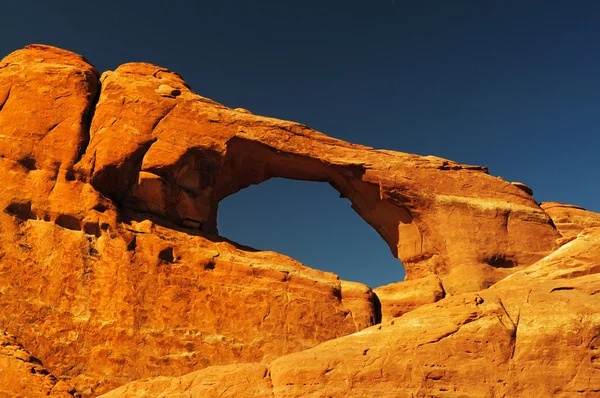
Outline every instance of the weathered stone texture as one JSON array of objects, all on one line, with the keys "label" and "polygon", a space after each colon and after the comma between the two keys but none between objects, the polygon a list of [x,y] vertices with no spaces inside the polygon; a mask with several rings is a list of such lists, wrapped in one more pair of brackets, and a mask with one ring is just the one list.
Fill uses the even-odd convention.
[{"label": "weathered stone texture", "polygon": [[[444,159],[369,148],[334,139],[298,123],[257,116],[244,109],[231,109],[194,93],[180,76],[156,65],[128,63],[101,75],[81,56],[49,46],[34,45],[15,52],[0,62],[0,327],[20,342],[0,353],[0,391],[8,396],[23,396],[22,382],[31,386],[29,397],[41,394],[95,396],[115,389],[109,396],[448,396],[569,396],[576,393],[591,396],[600,390],[598,379],[598,236],[597,215],[570,206],[537,205],[525,185],[490,176],[484,167],[463,165]],[[379,233],[406,268],[408,280],[372,290],[363,284],[339,280],[337,275],[309,268],[284,255],[247,248],[217,235],[218,201],[246,187],[274,177],[326,182],[351,201],[355,211]]]},{"label": "weathered stone texture", "polygon": [[[423,306],[388,323],[371,327],[351,335],[326,342],[314,348],[282,357],[267,365],[246,365],[242,368],[232,365],[199,371],[181,378],[166,378],[137,381],[113,391],[104,397],[141,398],[140,391],[154,391],[156,396],[171,397],[185,396],[194,397],[235,397],[225,387],[233,386],[237,392],[257,385],[252,396],[261,397],[472,397],[596,397],[600,392],[600,253],[600,228],[586,230],[575,240],[528,268],[512,275],[489,289],[445,298],[436,303]],[[205,383],[205,377],[216,382]]]}]

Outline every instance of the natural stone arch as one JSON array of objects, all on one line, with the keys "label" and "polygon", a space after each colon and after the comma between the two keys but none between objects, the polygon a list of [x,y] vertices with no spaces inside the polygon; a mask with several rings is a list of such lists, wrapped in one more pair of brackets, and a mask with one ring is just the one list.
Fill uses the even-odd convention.
[{"label": "natural stone arch", "polygon": [[272,178],[264,182],[243,189],[219,201],[218,216],[218,227],[220,235],[262,251],[276,252],[290,257],[311,268],[334,273],[342,280],[359,282],[374,288],[403,280],[406,273],[399,260],[392,255],[387,244],[376,231],[361,218],[351,207],[351,202],[327,183],[283,178]]},{"label": "natural stone arch", "polygon": [[300,124],[252,115],[247,110],[231,109],[193,93],[179,75],[150,64],[127,64],[101,76],[102,88],[90,131],[90,142],[82,159],[75,167],[80,178],[89,178],[96,189],[128,208],[150,212],[167,221],[187,227],[197,227],[207,233],[216,233],[216,218],[219,201],[245,187],[275,177],[327,182],[350,200],[355,211],[382,236],[395,256],[400,258],[406,269],[408,280],[438,274],[448,293],[477,290],[490,285],[522,266],[529,265],[551,251],[558,235],[549,218],[528,193],[501,179],[489,176],[485,167],[463,165],[432,156],[425,157],[355,145],[329,137]]},{"label": "natural stone arch", "polygon": [[[412,224],[412,218],[408,209],[401,206],[393,206],[381,200],[379,185],[362,181],[365,170],[362,165],[342,165],[328,164],[315,157],[305,157],[294,154],[286,154],[262,143],[234,136],[228,143],[220,175],[215,184],[215,195],[218,202],[246,187],[263,182],[271,178],[284,178],[303,181],[326,182],[344,197],[350,200],[352,209],[364,220],[375,229],[388,245],[394,257],[398,257],[398,224]],[[218,208],[214,206],[209,217],[210,221],[215,219]]]},{"label": "natural stone arch", "polygon": [[[431,258],[415,257],[410,267],[413,276],[433,274],[414,282],[439,278],[456,292],[473,287],[458,284],[456,276],[483,285],[502,275],[492,270],[511,272],[527,263],[549,247],[556,232],[530,197],[501,180],[486,175],[482,168],[472,168],[435,158],[372,150],[331,139],[298,124],[257,117],[228,109],[191,93],[176,75],[149,65],[127,65],[103,78],[103,95],[97,108],[92,98],[97,83],[90,65],[59,68],[55,66],[68,59],[69,53],[34,45],[28,58],[17,52],[0,65],[0,98],[5,138],[0,146],[0,164],[4,171],[2,204],[4,282],[2,325],[15,331],[57,377],[68,377],[87,386],[148,377],[154,374],[181,374],[195,370],[197,359],[176,354],[194,339],[203,358],[207,352],[200,333],[172,333],[183,325],[193,328],[213,319],[193,305],[221,304],[221,312],[213,326],[229,321],[228,332],[251,331],[243,340],[215,339],[237,352],[252,353],[256,347],[262,349],[264,333],[256,328],[271,311],[247,311],[239,294],[224,302],[222,296],[188,281],[209,280],[215,288],[227,283],[263,291],[263,302],[279,311],[281,321],[274,321],[273,335],[286,335],[285,343],[297,344],[297,350],[362,329],[378,320],[370,290],[358,284],[341,281],[278,254],[240,250],[217,238],[211,241],[185,227],[188,216],[197,217],[194,225],[210,226],[210,215],[217,203],[216,187],[234,174],[224,173],[225,158],[236,155],[230,143],[239,137],[274,148],[276,158],[292,156],[286,170],[299,166],[298,158],[318,159],[328,167],[363,170],[358,177],[349,172],[351,184],[367,183],[380,187],[375,207],[381,202],[408,209],[419,234],[418,253],[433,254]],[[504,336],[506,358],[512,358],[515,333],[502,322],[520,310],[510,303],[523,303],[530,295],[532,282],[522,276],[564,273],[578,252],[588,255],[595,241],[587,234],[555,254],[568,259],[563,265],[554,255],[486,292],[446,300],[430,310],[450,309],[435,318],[445,322],[457,314],[456,322],[436,328],[415,328],[414,316],[401,318],[422,342],[448,342],[452,347],[456,339],[443,339],[450,329],[459,329],[477,313],[494,336]],[[298,296],[311,295],[310,308],[304,301],[297,305],[298,314],[285,305],[290,286],[300,287]],[[130,213],[146,219],[149,211],[171,229],[148,221],[119,223]],[[404,249],[412,247],[401,222],[398,232],[399,257],[408,256]],[[390,354],[389,339],[377,337],[378,330],[354,335],[361,339],[370,334],[381,343],[384,356]],[[547,293],[572,287],[542,285],[538,293],[559,297],[562,293]],[[96,108],[89,146],[86,139],[90,108]],[[156,361],[155,350],[139,350],[140,346],[158,347],[169,361]],[[507,290],[502,298],[497,295],[504,287],[526,280],[527,284]],[[351,345],[359,357],[371,362],[362,346]],[[297,328],[299,322],[309,328],[298,328],[295,338],[287,339],[288,327]],[[51,91],[35,89],[37,81],[51,82]],[[47,101],[61,96],[65,86],[72,95],[65,101]],[[582,318],[567,307],[567,324]],[[35,157],[16,149],[15,145],[36,149]],[[291,349],[272,347],[269,353],[277,357]],[[431,317],[427,310],[414,312],[418,321]],[[321,376],[332,364],[326,360],[317,371]],[[68,123],[54,123],[56,116],[69,115]],[[268,363],[260,352],[248,360]],[[571,272],[574,276],[595,271],[579,268]],[[220,349],[214,363],[223,364],[224,351]],[[245,161],[234,168],[237,173],[252,162]],[[565,311],[563,305],[533,299]],[[289,368],[297,374],[297,355]],[[441,336],[427,336],[427,330],[439,331]],[[51,139],[61,130],[65,140]],[[452,303],[468,308],[457,313]],[[54,144],[35,146],[48,138]],[[172,279],[160,279],[172,270]]]}]

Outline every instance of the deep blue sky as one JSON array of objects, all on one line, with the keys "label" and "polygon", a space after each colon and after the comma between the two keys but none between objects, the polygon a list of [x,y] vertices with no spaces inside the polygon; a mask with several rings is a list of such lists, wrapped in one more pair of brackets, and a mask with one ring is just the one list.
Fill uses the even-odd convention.
[{"label": "deep blue sky", "polygon": [[[151,0],[122,2],[46,1],[6,1],[2,5],[0,51],[3,55],[31,43],[51,44],[83,54],[102,72],[129,61],[144,61],[159,64],[182,74],[196,92],[231,107],[244,107],[258,114],[298,121],[338,138],[375,147],[427,155],[432,154],[461,162],[489,166],[490,173],[512,181],[522,181],[534,189],[536,200],[574,203],[600,212],[599,160],[600,146],[600,1],[403,1],[399,0],[211,1],[168,2]],[[221,203],[219,221],[221,234],[246,245],[283,252],[313,267],[338,273],[342,278],[365,282],[373,287],[402,279],[404,271],[376,233],[326,184],[273,180],[238,193]]]}]

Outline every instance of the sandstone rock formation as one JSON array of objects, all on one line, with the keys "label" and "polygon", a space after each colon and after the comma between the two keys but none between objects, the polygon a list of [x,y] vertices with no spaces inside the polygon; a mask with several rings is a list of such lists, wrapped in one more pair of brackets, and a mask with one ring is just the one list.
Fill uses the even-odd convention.
[{"label": "sandstone rock formation", "polygon": [[[542,393],[583,391],[591,394],[597,386],[596,360],[578,368],[575,385],[566,381],[575,361],[596,350],[597,320],[588,311],[597,298],[590,289],[595,285],[597,232],[589,230],[555,251],[570,236],[550,207],[547,214],[523,187],[489,175],[484,167],[462,165],[448,160],[369,148],[334,139],[300,124],[257,116],[243,109],[231,109],[193,93],[180,75],[150,64],[127,64],[101,75],[81,56],[53,47],[34,45],[10,54],[0,62],[0,250],[0,329],[17,337],[22,351],[29,350],[53,377],[41,379],[29,374],[36,391],[95,396],[141,378],[151,380],[128,385],[110,394],[208,396],[220,394],[270,396],[392,394],[452,394],[475,382],[472,394],[530,392],[535,385],[522,380],[531,373],[557,371],[556,364],[563,360],[565,373]],[[406,268],[408,280],[376,289],[307,267],[281,254],[252,250],[217,235],[218,201],[242,189],[274,177],[326,182],[351,201],[356,212],[379,233]],[[533,326],[555,318],[561,321],[543,330],[519,345],[519,310]],[[0,361],[0,370],[11,367],[10,381],[30,365],[13,366],[13,357]],[[554,282],[558,274],[574,279],[571,293]],[[561,350],[542,353],[551,338],[558,338]],[[582,342],[576,347],[572,333],[557,335],[567,327],[579,333]],[[19,396],[22,392],[14,382],[5,393]],[[478,367],[485,368],[485,379],[473,379]],[[582,319],[579,326],[570,323],[569,312]],[[548,355],[540,366],[533,365],[537,355]],[[582,229],[594,222],[568,221]],[[529,307],[522,303],[529,297],[540,297]],[[514,368],[532,365],[520,376]],[[526,350],[514,359],[513,347]]]},{"label": "sandstone rock formation", "polygon": [[15,337],[5,332],[0,331],[0,396],[6,398],[28,397],[32,398],[43,397],[76,397],[81,396],[76,391],[63,381],[59,380],[46,369],[38,359],[34,357],[17,341]]},{"label": "sandstone rock formation", "polygon": [[154,223],[149,216],[127,210],[95,189],[74,165],[87,146],[90,117],[97,86],[95,69],[79,56],[56,48],[33,46],[9,55],[0,65],[0,129],[0,167],[2,171],[0,229],[0,327],[17,336],[25,348],[33,350],[55,376],[67,378],[80,394],[94,395],[134,379],[163,374],[183,374],[209,365],[242,361],[269,360],[372,325],[377,319],[372,291],[362,284],[342,282],[334,274],[313,270],[281,254],[251,250],[215,236],[206,237],[194,229],[176,229]]},{"label": "sandstone rock formation", "polygon": [[[1,232],[15,237],[13,242],[1,242],[4,250],[1,270],[0,321],[5,329],[18,336],[25,347],[35,347],[35,354],[55,375],[68,376],[79,393],[86,394],[100,392],[129,380],[162,374],[181,374],[210,365],[240,361],[270,360],[284,354],[305,349],[327,340],[357,331],[375,322],[371,290],[365,287],[362,292],[341,282],[332,274],[311,270],[282,255],[242,250],[226,242],[214,242],[144,222],[112,229],[98,238],[41,220],[34,220],[18,223],[5,217],[0,218],[2,225],[12,227]],[[11,252],[5,248],[9,245],[16,246]]]},{"label": "sandstone rock formation", "polygon": [[437,302],[445,296],[445,292],[437,276],[433,275],[419,279],[399,282],[376,288],[374,292],[378,298],[381,308],[382,322],[398,317],[423,305]]},{"label": "sandstone rock formation", "polygon": [[578,206],[554,202],[543,202],[541,207],[552,219],[558,230],[562,236],[558,243],[561,245],[573,239],[582,231],[587,228],[594,227],[600,227],[600,214],[588,211]]},{"label": "sandstone rock formation", "polygon": [[247,392],[255,397],[442,397],[592,397],[600,394],[600,267],[600,228],[585,230],[578,238],[525,270],[515,273],[487,290],[450,297],[410,312],[388,323],[372,327],[351,335],[330,341],[311,349],[281,357],[269,364],[235,365],[208,368],[180,378],[161,378],[131,383],[103,396],[125,398],[141,397],[146,392],[155,397],[235,397]]},{"label": "sandstone rock formation", "polygon": [[357,213],[379,233],[405,266],[408,280],[437,274],[449,293],[478,290],[489,286],[522,266],[530,265],[551,251],[558,236],[549,219],[527,192],[514,185],[489,175],[484,167],[467,166],[431,156],[425,157],[358,146],[326,136],[300,124],[252,115],[246,111],[233,110],[193,93],[179,75],[157,66],[137,63],[122,65],[113,72],[105,72],[101,78],[102,88],[90,130],[90,142],[76,169],[80,179],[88,180],[96,190],[129,208],[154,214],[163,220],[211,233],[217,233],[216,219],[219,201],[245,187],[276,177],[327,182],[349,199]]}]

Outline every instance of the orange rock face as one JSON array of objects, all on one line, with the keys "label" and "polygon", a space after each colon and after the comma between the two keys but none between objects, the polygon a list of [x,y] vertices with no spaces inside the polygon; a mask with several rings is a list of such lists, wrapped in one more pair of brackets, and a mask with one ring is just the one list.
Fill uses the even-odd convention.
[{"label": "orange rock face", "polygon": [[99,393],[129,380],[163,374],[183,374],[209,365],[234,362],[269,360],[284,354],[305,349],[327,340],[357,331],[374,323],[373,297],[368,287],[360,295],[344,286],[335,275],[312,270],[282,255],[244,250],[225,242],[213,242],[198,236],[190,236],[155,225],[148,221],[110,227],[99,237],[63,228],[51,222],[34,220],[18,223],[4,216],[1,223],[14,226],[14,230],[2,232],[15,236],[16,251],[4,253],[0,277],[3,293],[0,297],[0,323],[10,332],[18,335],[25,347],[35,348],[35,353],[54,374],[66,377],[84,395]]},{"label": "orange rock face", "polygon": [[563,244],[574,239],[582,230],[591,227],[600,227],[600,214],[588,211],[578,206],[554,202],[545,202],[540,205],[552,219],[558,230],[562,236],[559,240],[559,244]]},{"label": "orange rock face", "polygon": [[[4,94],[0,119],[4,139],[0,141],[0,167],[2,171],[0,229],[0,327],[17,336],[24,347],[34,351],[53,375],[68,380],[82,395],[95,395],[131,380],[163,374],[184,374],[213,364],[269,360],[373,325],[377,318],[372,291],[362,284],[341,282],[335,274],[313,270],[283,255],[241,247],[216,236],[202,236],[193,223],[171,229],[167,220],[157,218],[123,208],[121,203],[106,198],[74,164],[87,147],[90,117],[97,88],[97,74],[91,65],[75,54],[54,48],[33,46],[9,55],[0,66],[0,86]],[[105,156],[96,150],[99,165]],[[115,186],[126,175],[116,175]]]},{"label": "orange rock face", "polygon": [[327,182],[350,200],[356,212],[384,238],[394,255],[403,260],[408,280],[438,274],[447,292],[475,291],[488,286],[523,266],[529,265],[550,252],[558,235],[547,216],[527,192],[514,185],[488,175],[486,168],[462,165],[436,157],[425,157],[364,147],[331,138],[300,124],[252,115],[244,110],[232,110],[192,92],[179,75],[157,66],[139,63],[122,65],[113,72],[106,72],[101,76],[102,89],[91,126],[89,145],[77,167],[78,173],[89,181],[96,190],[128,208],[151,213],[166,221],[212,233],[217,233],[216,219],[219,201],[245,187],[276,177]]},{"label": "orange rock face", "polygon": [[[151,64],[127,64],[101,75],[81,56],[56,48],[36,45],[14,52],[0,62],[0,293],[0,328],[18,339],[21,351],[33,354],[53,378],[31,373],[13,354],[0,360],[0,379],[6,394],[23,395],[16,378],[32,385],[34,393],[98,395],[135,380],[151,378],[112,392],[113,396],[212,395],[298,396],[329,394],[333,396],[395,396],[414,391],[440,396],[469,391],[478,396],[492,393],[530,392],[533,388],[522,378],[531,373],[557,371],[557,361],[563,361],[575,385],[558,376],[553,382],[561,392],[592,391],[596,386],[596,361],[572,375],[573,363],[598,344],[587,341],[598,329],[588,307],[595,305],[594,275],[569,291],[548,275],[569,275],[569,283],[580,283],[583,273],[594,273],[593,231],[554,251],[561,243],[560,222],[537,205],[523,184],[511,184],[487,174],[485,168],[458,164],[444,159],[374,149],[336,140],[300,124],[253,115],[244,109],[233,110],[193,93],[179,75]],[[407,281],[376,289],[307,267],[286,256],[244,247],[217,236],[218,201],[242,189],[274,177],[326,182],[350,200],[356,212],[379,233],[407,269]],[[515,361],[520,314],[528,314],[531,325],[555,318],[565,320],[528,338],[519,360]],[[554,357],[534,365],[538,349],[555,337],[561,348]],[[559,335],[566,327],[585,338],[576,348],[571,332]],[[509,372],[527,364],[532,370],[521,375]],[[565,314],[587,320],[576,327]],[[585,292],[571,300],[568,291]],[[539,296],[531,308],[522,303]],[[581,262],[563,260],[570,253]],[[472,379],[480,372],[487,382]]]},{"label": "orange rock face", "polygon": [[445,297],[445,292],[437,276],[433,275],[423,278],[395,283],[376,288],[374,292],[378,298],[381,307],[382,321],[387,321],[400,316],[417,308],[423,305],[433,303],[438,301]]},{"label": "orange rock face", "polygon": [[98,93],[98,71],[83,58],[67,51],[45,46],[34,46],[12,53],[0,62],[0,126],[2,126],[2,139],[0,143],[0,157],[13,160],[27,170],[46,170],[50,171],[67,170],[80,158],[87,146],[89,139],[89,127],[94,99]]},{"label": "orange rock face", "polygon": [[25,396],[33,398],[42,397],[79,397],[80,395],[64,381],[60,381],[45,368],[38,359],[34,357],[17,341],[15,337],[5,332],[0,331],[0,396],[5,398],[12,397],[16,398]]},{"label": "orange rock face", "polygon": [[179,378],[161,378],[135,382],[108,393],[105,397],[139,398],[141,392],[150,391],[157,396],[213,397],[232,397],[254,386],[252,397],[301,397],[312,396],[345,397],[591,397],[600,394],[600,294],[600,228],[585,230],[577,239],[523,271],[514,274],[487,290],[448,297],[436,303],[423,306],[388,323],[372,327],[351,335],[327,342],[309,350],[281,357],[268,365],[233,365],[210,368]]}]

